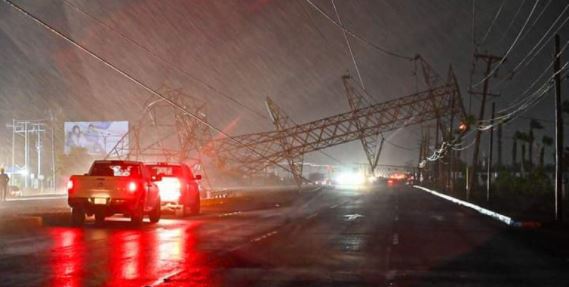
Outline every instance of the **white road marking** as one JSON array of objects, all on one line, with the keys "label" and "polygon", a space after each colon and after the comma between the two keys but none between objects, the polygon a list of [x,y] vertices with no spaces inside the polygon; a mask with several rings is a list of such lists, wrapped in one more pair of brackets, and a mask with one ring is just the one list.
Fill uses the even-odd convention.
[{"label": "white road marking", "polygon": [[392,243],[393,241],[393,245],[398,245],[399,243],[399,234],[397,233],[396,232],[393,236]]},{"label": "white road marking", "polygon": [[473,209],[482,214],[487,215],[508,225],[514,225],[515,221],[511,218],[484,208],[468,202],[460,200],[450,196],[442,194],[427,188],[420,186],[414,185],[414,187],[422,190],[444,199],[448,200],[457,204]]},{"label": "white road marking", "polygon": [[364,217],[364,215],[358,214],[347,214],[349,215],[344,215],[344,219],[345,217],[347,221],[353,221]]}]

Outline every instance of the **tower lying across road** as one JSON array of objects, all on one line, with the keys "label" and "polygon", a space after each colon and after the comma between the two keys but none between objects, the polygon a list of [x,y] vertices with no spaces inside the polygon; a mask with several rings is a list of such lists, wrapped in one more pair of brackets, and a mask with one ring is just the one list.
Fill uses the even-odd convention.
[{"label": "tower lying across road", "polygon": [[[119,142],[113,151],[106,157],[113,158],[124,153],[116,152],[121,149],[128,149],[125,158],[136,160],[151,157],[155,160],[169,160],[174,159],[182,161],[194,159],[201,163],[201,156],[205,155],[220,168],[233,170],[249,175],[260,172],[269,167],[286,162],[289,170],[299,185],[305,180],[302,176],[302,163],[304,154],[357,140],[361,141],[372,170],[377,166],[381,144],[378,139],[382,133],[437,119],[437,125],[445,136],[449,121],[454,116],[465,117],[459,89],[453,74],[449,73],[448,81],[443,83],[428,65],[422,60],[425,79],[429,89],[411,95],[380,103],[367,104],[361,90],[352,85],[350,76],[344,76],[343,80],[351,110],[347,112],[302,124],[297,124],[271,99],[267,98],[267,105],[275,130],[230,137],[212,138],[209,130],[196,120],[178,109],[168,108],[169,104],[158,100],[148,104],[140,120],[126,137]],[[205,118],[205,105],[193,100],[187,105],[188,97],[175,90],[166,90],[165,96]],[[141,135],[147,130],[157,129],[164,133],[165,127],[174,128],[168,134],[152,133],[152,139]],[[160,109],[168,109],[160,114]]]}]

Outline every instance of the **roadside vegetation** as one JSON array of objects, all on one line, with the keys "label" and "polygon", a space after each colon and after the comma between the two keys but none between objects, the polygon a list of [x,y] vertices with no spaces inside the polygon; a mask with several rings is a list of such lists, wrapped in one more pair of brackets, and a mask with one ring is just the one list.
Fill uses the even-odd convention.
[{"label": "roadside vegetation", "polygon": [[[437,182],[433,180],[435,176],[427,175],[426,184],[455,197],[468,200],[477,204],[513,217],[518,220],[530,220],[549,221],[553,219],[554,213],[554,190],[555,160],[553,135],[545,133],[543,124],[535,119],[530,119],[527,129],[520,129],[514,132],[510,146],[504,145],[502,150],[504,154],[511,152],[510,161],[501,165],[497,164],[495,156],[493,164],[493,177],[489,197],[487,195],[487,176],[485,172],[487,168],[486,160],[481,160],[478,184],[467,196],[465,180],[466,163],[458,158],[453,162],[456,173],[450,186],[447,175]],[[567,189],[569,164],[569,146],[564,149],[564,166],[565,170],[564,183],[564,188]],[[565,207],[569,206],[569,193],[565,191],[564,195]],[[569,102],[564,102],[565,113],[569,115]],[[448,170],[448,163],[442,162],[442,170]],[[437,165],[433,164],[431,168]]]}]

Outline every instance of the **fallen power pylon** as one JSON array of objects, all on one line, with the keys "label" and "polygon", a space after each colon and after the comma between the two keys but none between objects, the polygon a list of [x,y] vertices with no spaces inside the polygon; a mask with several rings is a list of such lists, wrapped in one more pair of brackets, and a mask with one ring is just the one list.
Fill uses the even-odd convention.
[{"label": "fallen power pylon", "polygon": [[[383,142],[382,133],[408,126],[435,120],[444,137],[448,132],[453,119],[457,115],[465,117],[460,91],[451,68],[446,82],[424,61],[419,57],[415,59],[421,64],[425,83],[429,89],[411,95],[380,103],[370,103],[366,98],[366,92],[353,85],[349,75],[342,78],[351,111],[302,124],[296,124],[272,99],[267,98],[266,104],[275,130],[231,137],[213,138],[207,127],[194,118],[163,100],[156,100],[148,103],[141,118],[106,157],[110,158],[139,159],[161,161],[187,161],[202,162],[201,155],[206,155],[218,168],[233,170],[249,175],[260,172],[269,167],[286,162],[289,170],[299,185],[305,180],[302,176],[304,154],[357,140],[361,141],[372,171],[376,169]],[[205,103],[175,90],[163,89],[162,93],[169,99],[188,110],[203,117],[206,122]]]},{"label": "fallen power pylon", "polygon": [[[446,121],[440,120],[457,114],[463,117],[464,113],[456,80],[452,76],[447,83],[412,95],[363,107],[354,105],[351,111],[303,124],[296,124],[281,111],[271,99],[267,103],[276,129],[275,131],[256,133],[221,139],[213,140],[204,151],[209,156],[216,160],[219,166],[235,168],[247,174],[256,173],[272,165],[285,161],[297,168],[289,168],[298,183],[302,180],[300,160],[304,154],[360,139],[365,145],[372,146],[370,140],[378,137],[381,133],[391,131],[403,127],[438,119],[441,126]],[[365,150],[372,167],[377,164],[376,160],[378,152],[370,148]],[[344,78],[345,84],[349,84],[349,78]]]}]

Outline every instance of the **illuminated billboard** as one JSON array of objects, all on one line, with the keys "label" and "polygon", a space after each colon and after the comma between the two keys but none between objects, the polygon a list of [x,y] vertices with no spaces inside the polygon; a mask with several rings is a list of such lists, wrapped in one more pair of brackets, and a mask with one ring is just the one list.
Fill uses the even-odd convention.
[{"label": "illuminated billboard", "polygon": [[[68,155],[73,148],[85,148],[90,155],[103,155],[107,154],[112,150],[128,131],[128,121],[98,121],[94,122],[64,122],[65,140],[64,153]],[[125,138],[124,146],[128,146],[128,138]]]}]

